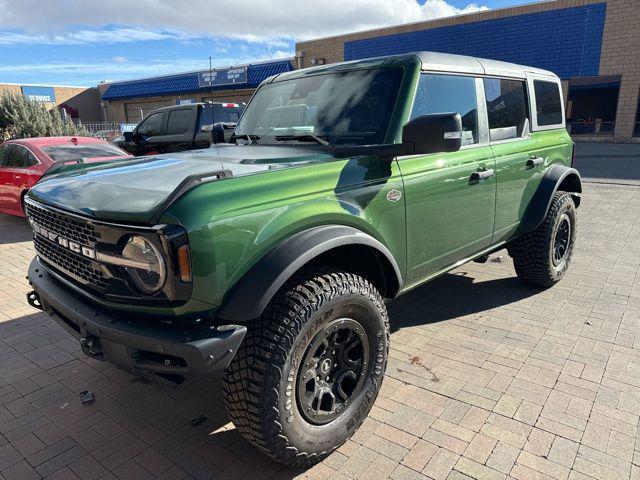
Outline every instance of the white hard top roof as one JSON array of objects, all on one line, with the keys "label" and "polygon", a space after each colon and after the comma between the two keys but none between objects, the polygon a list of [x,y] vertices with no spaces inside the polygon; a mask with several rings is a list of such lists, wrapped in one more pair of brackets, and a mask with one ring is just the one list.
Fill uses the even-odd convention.
[{"label": "white hard top roof", "polygon": [[417,52],[414,54],[419,57],[423,65],[423,70],[432,71],[440,71],[462,73],[525,78],[527,73],[532,73],[549,76],[556,77],[554,73],[546,70],[505,62],[468,56],[433,52]]}]

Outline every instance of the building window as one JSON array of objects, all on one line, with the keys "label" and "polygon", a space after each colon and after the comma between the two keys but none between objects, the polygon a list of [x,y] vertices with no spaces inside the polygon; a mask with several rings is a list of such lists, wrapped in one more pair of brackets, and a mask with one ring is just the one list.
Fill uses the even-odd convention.
[{"label": "building window", "polygon": [[598,136],[610,136],[614,134],[620,86],[620,77],[590,77],[570,80],[567,107],[567,124],[569,132],[573,135]]},{"label": "building window", "polygon": [[462,118],[462,126],[463,132],[462,145],[478,143],[477,110],[477,102],[475,82],[474,77],[431,74],[421,74],[411,115],[412,119],[422,115],[444,113],[459,113]]},{"label": "building window", "polygon": [[504,79],[484,78],[484,84],[491,141],[497,141],[526,136],[530,133],[525,81]]}]

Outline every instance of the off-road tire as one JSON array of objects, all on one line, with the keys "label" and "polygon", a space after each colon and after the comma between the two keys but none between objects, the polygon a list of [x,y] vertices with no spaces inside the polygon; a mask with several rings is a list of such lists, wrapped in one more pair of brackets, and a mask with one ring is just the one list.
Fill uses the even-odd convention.
[{"label": "off-road tire", "polygon": [[[298,273],[281,288],[259,319],[251,323],[241,346],[225,373],[223,381],[224,402],[229,416],[242,436],[269,456],[282,463],[296,467],[306,467],[320,461],[348,439],[358,428],[367,415],[377,396],[383,377],[388,356],[389,334],[388,314],[382,297],[377,289],[367,280],[354,274],[323,268],[310,268]],[[368,349],[361,357],[369,359],[363,371],[361,389],[354,392],[338,417],[325,424],[318,425],[306,420],[301,411],[297,390],[298,374],[302,375],[307,349],[318,335],[324,335],[324,328],[342,318],[354,318],[361,327]]]},{"label": "off-road tire", "polygon": [[[568,268],[571,261],[577,230],[576,208],[573,199],[569,193],[563,192],[555,192],[550,207],[544,220],[535,230],[519,237],[508,245],[508,251],[513,260],[515,269],[519,278],[529,284],[542,287],[549,287],[561,280]],[[569,236],[565,254],[560,262],[554,262],[554,245],[559,228],[565,220],[569,225]]]}]

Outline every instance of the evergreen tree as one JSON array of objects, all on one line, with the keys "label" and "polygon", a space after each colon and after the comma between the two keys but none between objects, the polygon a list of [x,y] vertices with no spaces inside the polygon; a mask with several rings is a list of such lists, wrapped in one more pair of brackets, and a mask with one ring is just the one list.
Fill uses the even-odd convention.
[{"label": "evergreen tree", "polygon": [[0,141],[18,138],[43,137],[69,135],[85,136],[90,133],[80,124],[76,125],[69,119],[64,119],[59,110],[55,108],[49,111],[44,104],[29,99],[21,95],[5,91],[0,93]]}]

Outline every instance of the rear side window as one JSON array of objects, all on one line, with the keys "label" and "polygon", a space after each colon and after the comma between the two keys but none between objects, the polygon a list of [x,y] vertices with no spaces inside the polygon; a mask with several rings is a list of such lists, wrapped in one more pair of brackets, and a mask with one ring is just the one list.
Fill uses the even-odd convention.
[{"label": "rear side window", "polygon": [[174,135],[183,134],[189,132],[191,128],[192,113],[191,109],[177,109],[169,112],[166,135]]},{"label": "rear side window", "polygon": [[147,137],[162,135],[162,132],[164,113],[156,113],[149,116],[144,120],[140,124],[137,130],[137,134]]},{"label": "rear side window", "polygon": [[0,148],[0,167],[4,167],[8,166],[9,156],[9,152],[12,146],[8,145],[1,145]]},{"label": "rear side window", "polygon": [[2,164],[4,166],[14,168],[27,168],[38,163],[35,157],[27,148],[17,145],[10,145],[6,152]]},{"label": "rear side window", "polygon": [[558,83],[538,80],[534,80],[534,88],[536,103],[536,109],[537,125],[544,126],[562,124],[562,110],[560,90]]},{"label": "rear side window", "polygon": [[463,130],[462,145],[478,143],[477,110],[477,100],[475,84],[475,78],[464,76],[441,75],[433,74],[422,74],[419,83],[411,115],[412,119],[422,115],[445,113],[459,113],[462,118],[462,126]]},{"label": "rear side window", "polygon": [[484,83],[491,142],[526,136],[530,133],[526,89],[524,81],[505,79],[484,78]]}]

